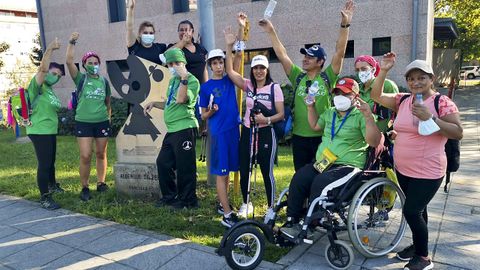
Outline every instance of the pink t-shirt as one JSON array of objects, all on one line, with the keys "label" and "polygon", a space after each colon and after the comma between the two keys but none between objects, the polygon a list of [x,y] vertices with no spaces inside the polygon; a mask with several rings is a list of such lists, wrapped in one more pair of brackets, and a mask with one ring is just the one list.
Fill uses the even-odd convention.
[{"label": "pink t-shirt", "polygon": [[[429,179],[437,179],[445,175],[447,161],[444,148],[447,138],[442,135],[438,132],[428,136],[423,136],[418,133],[418,118],[412,115],[413,95],[407,98],[400,103],[401,98],[405,93],[396,94],[396,100],[397,116],[394,122],[394,129],[397,133],[394,146],[394,159],[396,169],[403,175],[414,178]],[[458,109],[455,104],[446,96],[441,96],[439,102],[439,114],[435,111],[434,101],[435,95],[433,95],[423,102],[433,115],[437,117],[442,117],[454,113],[458,113]]]},{"label": "pink t-shirt", "polygon": [[[244,125],[248,128],[250,128],[250,111],[254,105],[254,100],[253,85],[249,79],[245,79],[245,82],[243,91],[246,92],[246,109],[243,120]],[[271,110],[273,105],[272,106],[271,89],[271,84],[270,84],[256,90],[257,101],[263,104],[267,109]],[[283,102],[284,100],[283,93],[281,88],[279,84],[274,84],[274,96],[275,102]],[[265,124],[260,124],[259,127],[263,127],[268,126]]]}]

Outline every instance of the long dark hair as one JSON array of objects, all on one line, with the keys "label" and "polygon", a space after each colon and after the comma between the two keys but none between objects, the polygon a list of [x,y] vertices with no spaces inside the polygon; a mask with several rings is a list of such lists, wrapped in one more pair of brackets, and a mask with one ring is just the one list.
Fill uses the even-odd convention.
[{"label": "long dark hair", "polygon": [[[250,71],[250,80],[254,88],[254,92],[256,95],[257,83],[253,73],[253,68],[251,68]],[[273,83],[273,79],[271,77],[269,68],[266,68],[267,72],[265,82],[265,86],[270,84]]]}]

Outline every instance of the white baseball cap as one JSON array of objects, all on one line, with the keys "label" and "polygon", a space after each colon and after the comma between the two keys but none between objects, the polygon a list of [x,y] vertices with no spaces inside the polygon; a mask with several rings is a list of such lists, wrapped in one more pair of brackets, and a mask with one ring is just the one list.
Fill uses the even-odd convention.
[{"label": "white baseball cap", "polygon": [[267,68],[269,67],[269,63],[267,57],[263,55],[258,55],[254,57],[253,58],[251,62],[251,68],[252,68],[258,65],[262,65],[266,67]]},{"label": "white baseball cap", "polygon": [[225,56],[224,52],[220,49],[214,49],[212,50],[208,53],[207,60],[211,60],[209,59],[217,57],[225,58]]},{"label": "white baseball cap", "polygon": [[408,65],[407,66],[405,70],[405,76],[407,76],[410,72],[411,71],[415,69],[419,69],[428,74],[434,75],[434,73],[432,67],[426,61],[416,59],[418,60],[415,60]]}]

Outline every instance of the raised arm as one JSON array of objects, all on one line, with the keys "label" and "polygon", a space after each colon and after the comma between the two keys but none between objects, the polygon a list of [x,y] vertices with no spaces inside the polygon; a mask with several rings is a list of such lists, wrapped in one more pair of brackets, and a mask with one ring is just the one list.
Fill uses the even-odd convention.
[{"label": "raised arm", "polygon": [[384,84],[387,75],[389,70],[393,67],[396,59],[395,53],[391,52],[386,54],[385,54],[383,58],[380,63],[380,71],[374,82],[372,86],[371,94],[371,98],[376,102],[383,106],[392,110],[392,111],[396,111],[396,95],[398,94],[393,93],[391,94],[383,92]]},{"label": "raised arm", "polygon": [[79,37],[79,32],[75,32],[71,34],[68,45],[67,44],[66,57],[66,64],[70,74],[71,78],[74,79],[76,78],[78,71],[78,69],[74,63],[73,56],[74,58],[74,47]]},{"label": "raised arm", "polygon": [[54,38],[56,39],[50,43],[47,48],[43,56],[40,64],[39,69],[35,77],[37,84],[39,85],[43,84],[45,77],[49,70],[49,67],[51,55],[53,51],[60,48],[60,45],[58,41],[58,38]]},{"label": "raised arm", "polygon": [[365,140],[369,146],[373,147],[377,147],[380,143],[382,134],[381,133],[376,124],[371,111],[369,104],[362,100],[361,98],[357,97],[356,99],[358,102],[356,106],[362,113],[365,119],[365,124],[366,128],[365,133]]},{"label": "raised arm", "polygon": [[271,41],[274,51],[283,67],[285,74],[289,75],[290,74],[293,63],[292,61],[287,54],[287,52],[284,46],[279,39],[279,38],[270,20],[263,19],[259,21],[260,28],[261,27],[267,33]]},{"label": "raised arm", "polygon": [[233,69],[233,60],[232,47],[236,39],[236,38],[232,31],[231,27],[227,27],[224,31],[226,47],[226,59],[225,68],[227,73],[229,77],[236,86],[242,89],[244,88],[245,81],[241,75]]},{"label": "raised arm", "polygon": [[[247,16],[245,13],[241,12],[237,15],[238,28],[237,39],[239,41],[244,41],[244,33],[247,22]],[[241,66],[241,62],[242,56],[241,52],[237,51],[234,56],[233,64],[233,68],[236,72],[240,72]],[[243,51],[243,47],[241,50]]]},{"label": "raised arm", "polygon": [[127,47],[130,47],[134,45],[136,40],[136,35],[134,29],[134,16],[135,0],[127,0],[126,15],[126,26],[127,30],[126,35]]},{"label": "raised arm", "polygon": [[352,0],[348,0],[345,5],[341,12],[341,16],[342,16],[339,35],[336,45],[336,49],[332,59],[332,68],[335,74],[340,74],[342,69],[343,62],[349,34],[349,26],[351,22],[353,14],[354,8],[354,4]]},{"label": "raised arm", "polygon": [[318,121],[319,117],[316,111],[315,106],[315,102],[311,103],[313,104],[307,104],[308,118],[308,122],[311,129],[315,131],[323,131],[321,127],[318,125]]}]

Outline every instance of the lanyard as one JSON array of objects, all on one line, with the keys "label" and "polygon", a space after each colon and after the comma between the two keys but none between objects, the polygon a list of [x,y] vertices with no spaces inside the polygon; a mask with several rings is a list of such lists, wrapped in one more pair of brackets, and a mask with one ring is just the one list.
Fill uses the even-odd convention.
[{"label": "lanyard", "polygon": [[342,121],[337,131],[335,132],[336,113],[335,111],[333,114],[331,129],[331,140],[332,142],[334,138],[338,133],[344,124],[347,118],[351,111],[352,110],[349,110],[342,120]]}]

